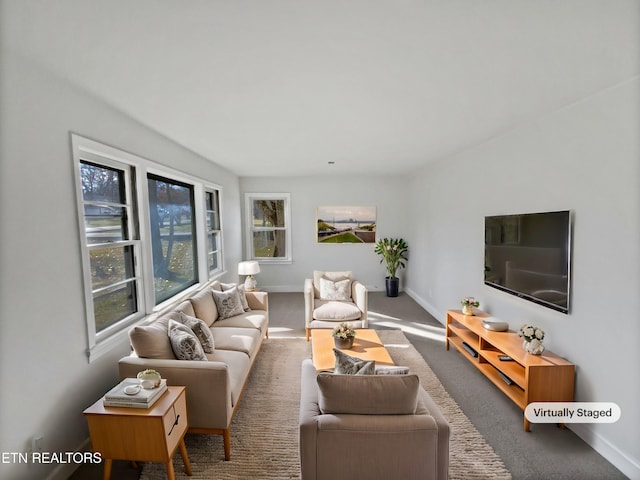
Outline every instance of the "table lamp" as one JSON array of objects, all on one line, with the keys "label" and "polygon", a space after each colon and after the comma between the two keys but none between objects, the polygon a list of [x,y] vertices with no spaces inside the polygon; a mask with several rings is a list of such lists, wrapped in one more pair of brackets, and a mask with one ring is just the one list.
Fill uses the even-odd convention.
[{"label": "table lamp", "polygon": [[247,276],[245,280],[244,285],[246,291],[252,291],[256,289],[256,281],[252,275],[259,273],[260,271],[259,263],[256,261],[243,261],[238,264],[238,274]]}]

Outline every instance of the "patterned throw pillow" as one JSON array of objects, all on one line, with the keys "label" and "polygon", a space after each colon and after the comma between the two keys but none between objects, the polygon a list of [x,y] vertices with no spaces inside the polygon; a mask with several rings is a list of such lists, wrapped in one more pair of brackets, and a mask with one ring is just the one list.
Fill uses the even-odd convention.
[{"label": "patterned throw pillow", "polygon": [[234,287],[237,287],[239,294],[240,300],[243,308],[245,312],[251,310],[248,304],[248,301],[246,297],[246,293],[244,285],[238,285],[234,283],[229,284],[221,283],[220,285],[223,291],[227,291]]},{"label": "patterned throw pillow", "polygon": [[320,278],[320,298],[324,300],[331,300],[346,301],[350,300],[350,291],[351,281],[350,279],[346,279],[338,281],[332,281],[325,278]]},{"label": "patterned throw pillow", "polygon": [[211,290],[218,312],[219,318],[220,320],[242,314],[244,310],[242,306],[239,293],[237,287],[234,287],[226,291],[220,292],[215,290]]},{"label": "patterned throw pillow", "polygon": [[360,375],[375,375],[375,361],[369,361],[354,357],[334,348],[333,351],[336,359],[334,371],[335,374]]},{"label": "patterned throw pillow", "polygon": [[207,359],[200,342],[191,329],[187,326],[173,320],[169,320],[168,330],[168,334],[175,357],[180,360],[207,360]]},{"label": "patterned throw pillow", "polygon": [[375,367],[375,375],[405,375],[409,374],[409,367],[405,366],[395,366],[381,365]]},{"label": "patterned throw pillow", "polygon": [[205,353],[213,353],[215,348],[214,338],[210,329],[203,320],[185,314],[181,312],[181,319],[182,323],[191,329],[198,339]]}]

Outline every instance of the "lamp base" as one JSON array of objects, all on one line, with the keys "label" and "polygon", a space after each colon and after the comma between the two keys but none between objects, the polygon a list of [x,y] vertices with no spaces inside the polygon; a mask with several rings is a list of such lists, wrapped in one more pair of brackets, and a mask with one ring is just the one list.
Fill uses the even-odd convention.
[{"label": "lamp base", "polygon": [[257,283],[255,279],[254,279],[252,275],[248,275],[245,280],[244,285],[245,290],[248,291],[252,291],[256,290]]}]

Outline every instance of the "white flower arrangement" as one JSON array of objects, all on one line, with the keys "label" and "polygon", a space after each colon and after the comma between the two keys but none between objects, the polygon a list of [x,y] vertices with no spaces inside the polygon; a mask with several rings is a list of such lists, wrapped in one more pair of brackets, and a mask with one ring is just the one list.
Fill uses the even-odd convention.
[{"label": "white flower arrangement", "polygon": [[531,342],[535,341],[540,344],[544,338],[545,334],[543,330],[538,327],[527,324],[524,324],[520,329],[518,335],[524,338],[526,341]]}]

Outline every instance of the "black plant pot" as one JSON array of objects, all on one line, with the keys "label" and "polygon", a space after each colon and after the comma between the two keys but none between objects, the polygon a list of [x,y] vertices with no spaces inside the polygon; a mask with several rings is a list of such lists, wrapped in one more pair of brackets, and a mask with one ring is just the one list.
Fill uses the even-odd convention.
[{"label": "black plant pot", "polygon": [[389,297],[396,297],[398,296],[399,288],[399,278],[397,278],[385,277],[386,283],[386,295]]}]

